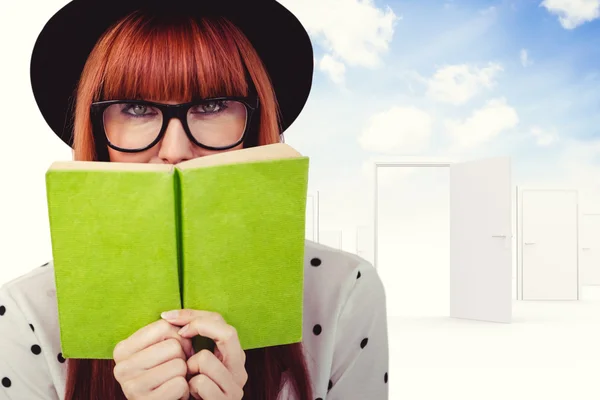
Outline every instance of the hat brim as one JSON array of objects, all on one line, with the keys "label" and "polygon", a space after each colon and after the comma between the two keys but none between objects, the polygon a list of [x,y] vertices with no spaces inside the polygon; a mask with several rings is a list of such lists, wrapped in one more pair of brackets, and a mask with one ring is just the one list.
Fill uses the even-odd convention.
[{"label": "hat brim", "polygon": [[181,10],[187,14],[199,17],[206,16],[222,16],[228,18],[248,37],[264,64],[274,87],[281,114],[282,133],[294,122],[304,107],[310,93],[313,77],[314,62],[312,45],[308,34],[298,19],[288,10],[275,0],[127,0],[73,0],[57,12],[46,24],[39,35],[32,53],[30,68],[31,85],[36,102],[44,118],[53,131],[67,144],[72,147],[72,108],[76,87],[89,54],[102,34],[115,22],[136,9],[152,7],[173,11]]}]

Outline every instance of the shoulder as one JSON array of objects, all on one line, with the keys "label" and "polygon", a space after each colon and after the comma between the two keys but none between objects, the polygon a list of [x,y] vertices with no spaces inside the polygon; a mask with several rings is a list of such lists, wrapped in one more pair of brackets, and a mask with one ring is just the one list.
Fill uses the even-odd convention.
[{"label": "shoulder", "polygon": [[318,331],[335,325],[349,299],[359,283],[370,287],[375,291],[379,290],[379,279],[372,265],[359,256],[310,241],[306,241],[304,268],[304,313],[305,329]]},{"label": "shoulder", "polygon": [[53,263],[50,261],[26,273],[0,285],[0,292],[16,294],[17,296],[26,293],[33,294],[32,291],[42,288],[51,289],[55,289],[53,267]]},{"label": "shoulder", "polygon": [[311,242],[307,242],[305,261],[305,291],[303,343],[316,397],[332,396],[336,398],[367,398],[388,399],[387,388],[388,351],[386,299],[383,284],[376,270],[370,262],[356,255]]},{"label": "shoulder", "polygon": [[353,292],[360,286],[361,292],[384,293],[384,287],[375,269],[370,262],[357,255],[310,241],[306,241],[305,252],[305,294],[309,298],[335,300],[340,306],[348,300]]},{"label": "shoulder", "polygon": [[57,315],[56,292],[53,263],[49,262],[42,266],[34,269],[27,273],[3,284],[0,288],[0,294],[5,298],[10,299],[24,316],[35,321],[40,322],[38,332],[44,332],[49,328],[57,325]]},{"label": "shoulder", "polygon": [[[53,263],[49,262],[0,286],[0,336],[6,339],[2,342],[2,353],[7,355],[6,361],[8,365],[9,371],[14,371],[20,379],[26,380],[19,382],[13,380],[12,389],[16,391],[19,384],[27,386],[28,390],[33,390],[37,393],[49,390],[53,397],[62,393],[64,381],[66,377],[66,363],[61,353],[59,324]],[[0,365],[3,369],[7,365]]]}]

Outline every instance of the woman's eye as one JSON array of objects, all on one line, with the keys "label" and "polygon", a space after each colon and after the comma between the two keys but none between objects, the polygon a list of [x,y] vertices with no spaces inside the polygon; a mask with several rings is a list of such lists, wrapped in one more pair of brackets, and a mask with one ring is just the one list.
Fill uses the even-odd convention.
[{"label": "woman's eye", "polygon": [[220,111],[222,107],[222,102],[213,101],[208,103],[204,104],[199,107],[201,112],[209,113],[216,112]]},{"label": "woman's eye", "polygon": [[146,113],[147,109],[147,107],[143,105],[134,105],[129,109],[134,112],[133,113],[133,114],[138,115],[143,115]]},{"label": "woman's eye", "polygon": [[128,104],[123,110],[124,112],[133,116],[140,116],[151,115],[153,114],[151,108],[145,105],[141,104]]},{"label": "woman's eye", "polygon": [[206,112],[211,112],[215,111],[218,107],[217,103],[215,102],[211,102],[203,106],[203,110]]}]

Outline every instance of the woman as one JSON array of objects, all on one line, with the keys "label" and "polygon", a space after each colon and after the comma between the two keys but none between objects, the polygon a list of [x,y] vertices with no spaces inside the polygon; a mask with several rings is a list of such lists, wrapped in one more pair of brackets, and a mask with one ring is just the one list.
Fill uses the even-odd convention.
[{"label": "woman", "polygon": [[[74,149],[75,160],[150,163],[174,163],[223,151],[278,142],[304,106],[312,83],[313,55],[308,35],[294,16],[274,0],[165,1],[75,0],[57,13],[44,28],[34,50],[31,67],[32,86],[39,108],[54,132]],[[384,289],[373,267],[358,257],[307,241],[305,255],[303,343],[243,351],[234,329],[219,314],[202,310],[165,311],[160,320],[141,328],[114,348],[114,360],[66,360],[62,358],[52,262],[0,287],[0,399],[148,399],[173,400],[193,398],[208,400],[241,399],[387,399],[388,348]],[[194,354],[190,339],[198,334],[209,337],[216,342],[215,352],[204,351]],[[185,112],[162,124],[168,105],[185,104]],[[106,100],[126,100],[106,106]],[[194,118],[210,118],[210,125]]]}]

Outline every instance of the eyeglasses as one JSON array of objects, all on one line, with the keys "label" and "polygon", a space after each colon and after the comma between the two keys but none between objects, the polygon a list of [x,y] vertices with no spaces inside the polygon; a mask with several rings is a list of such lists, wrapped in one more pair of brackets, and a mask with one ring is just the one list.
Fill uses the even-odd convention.
[{"label": "eyeglasses", "polygon": [[114,100],[94,102],[91,106],[91,116],[95,134],[103,133],[110,147],[119,151],[132,153],[144,151],[156,145],[162,138],[171,119],[176,118],[180,120],[187,136],[194,144],[209,150],[227,150],[240,144],[244,141],[253,114],[258,107],[258,99],[243,97],[218,97],[174,105],[138,100]]}]

